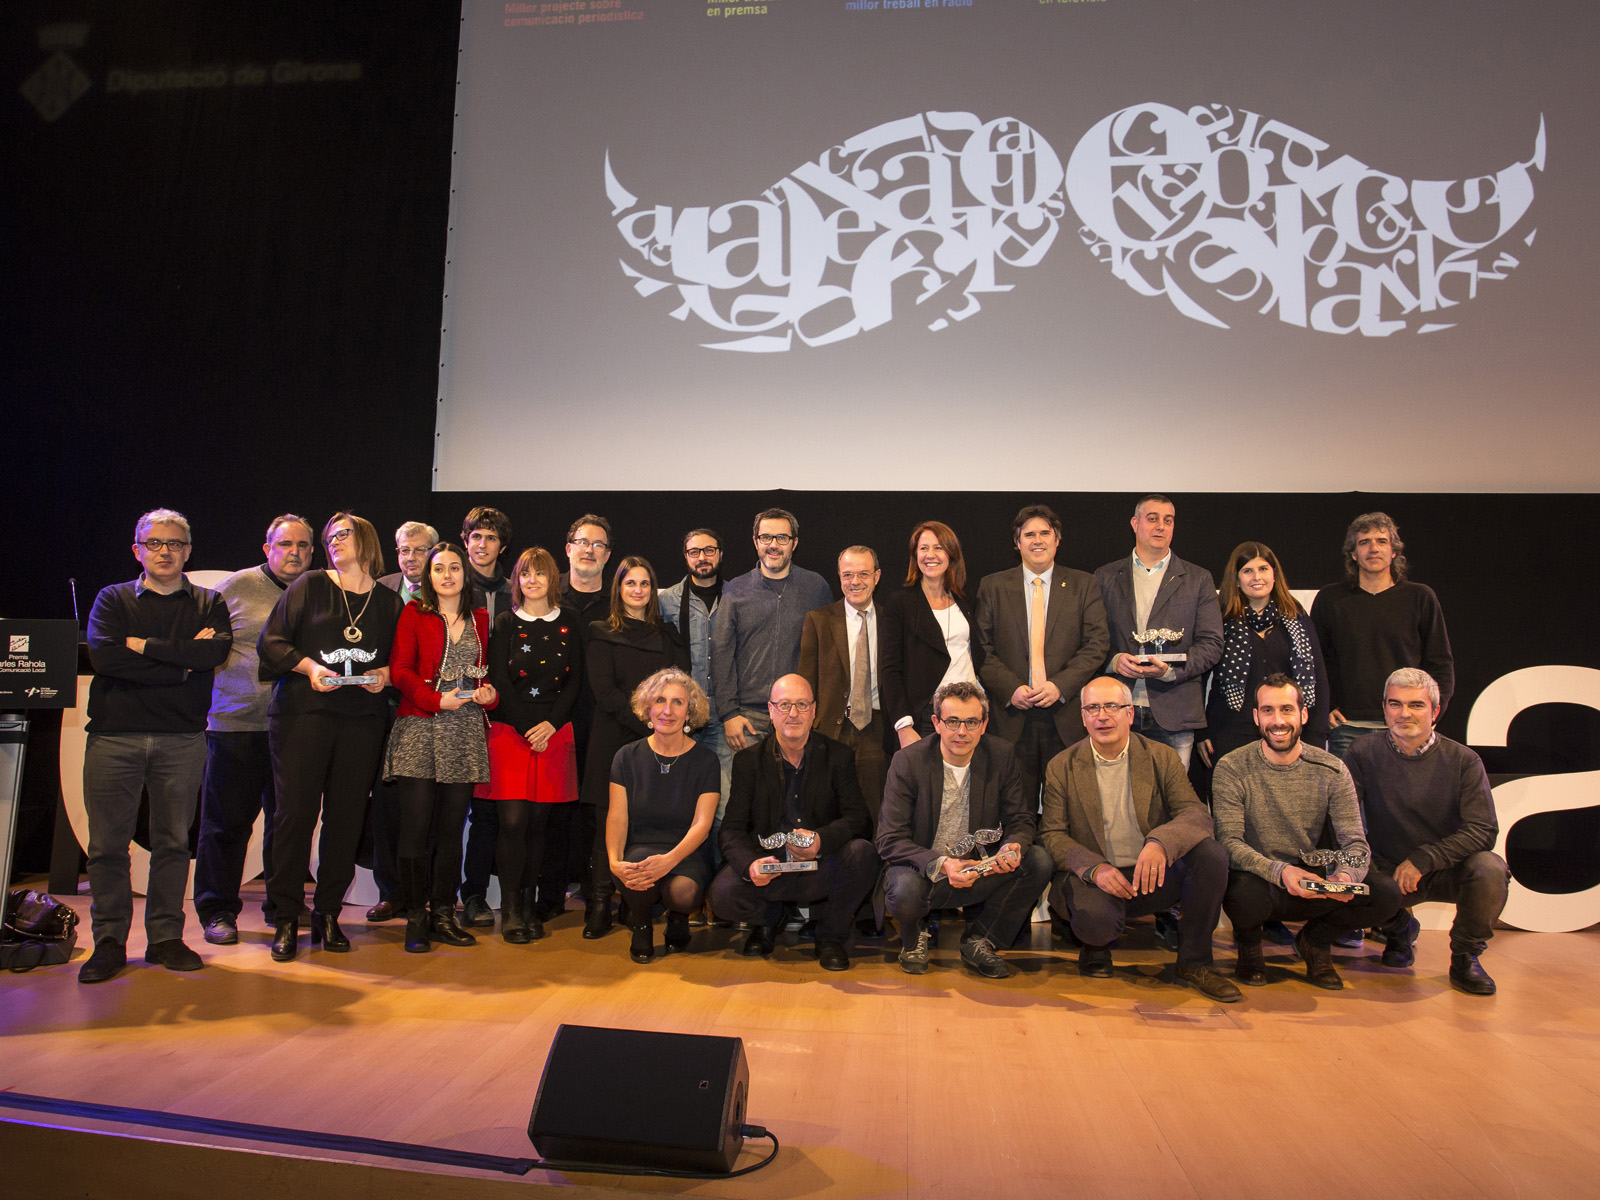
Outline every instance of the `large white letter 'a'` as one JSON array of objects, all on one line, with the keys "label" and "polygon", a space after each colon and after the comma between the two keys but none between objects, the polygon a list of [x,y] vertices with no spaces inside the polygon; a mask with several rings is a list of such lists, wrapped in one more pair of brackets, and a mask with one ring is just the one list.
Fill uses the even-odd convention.
[{"label": "large white letter 'a'", "polygon": [[[1600,710],[1600,669],[1552,665],[1521,669],[1497,679],[1479,695],[1469,715],[1466,741],[1473,746],[1505,746],[1512,718],[1529,707],[1547,703],[1577,704]],[[1600,803],[1600,770],[1525,777],[1500,784],[1493,789],[1500,830],[1496,851],[1504,859],[1508,834],[1517,821],[1534,814],[1590,807]],[[1503,921],[1529,931],[1562,932],[1583,929],[1600,921],[1600,885],[1575,893],[1559,894],[1540,893],[1523,885],[1512,875]]]}]

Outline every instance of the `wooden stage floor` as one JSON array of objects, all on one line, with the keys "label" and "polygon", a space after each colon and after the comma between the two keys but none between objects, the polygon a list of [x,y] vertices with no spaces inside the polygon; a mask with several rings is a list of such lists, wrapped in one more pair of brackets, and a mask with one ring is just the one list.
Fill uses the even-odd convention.
[{"label": "wooden stage floor", "polygon": [[[517,948],[490,936],[478,947],[405,955],[400,922],[371,928],[347,907],[354,954],[303,951],[294,964],[270,963],[256,884],[238,947],[206,947],[192,918],[187,932],[209,965],[187,976],[144,965],[137,921],[129,968],[113,982],[86,988],[75,981],[82,945],[70,965],[0,978],[0,1087],[19,1092],[531,1158],[525,1127],[551,1036],[561,1022],[743,1037],[751,1075],[749,1120],[770,1126],[784,1142],[778,1161],[752,1177],[703,1183],[536,1171],[523,1178],[167,1133],[165,1146],[49,1130],[115,1127],[1,1110],[0,1138],[0,1196],[510,1196],[543,1186],[572,1197],[659,1193],[737,1197],[1087,1196],[1248,1198],[1284,1196],[1593,1197],[1600,1188],[1600,937],[1501,932],[1483,961],[1502,989],[1494,999],[1467,998],[1448,987],[1446,934],[1423,933],[1415,972],[1390,972],[1377,965],[1377,947],[1336,955],[1348,983],[1342,994],[1311,989],[1284,948],[1267,947],[1274,983],[1224,1007],[1171,984],[1171,958],[1136,927],[1110,981],[1080,979],[1073,952],[1050,946],[1047,927],[1034,926],[1033,947],[1008,955],[1019,974],[1007,982],[981,980],[958,966],[954,926],[943,929],[933,970],[919,979],[900,973],[885,943],[869,942],[847,974],[824,974],[789,936],[769,963],[737,956],[742,933],[696,929],[696,951],[635,968],[622,931],[586,943],[570,911],[543,942]],[[1218,937],[1219,966],[1232,970],[1227,932]],[[627,1105],[628,1079],[607,1081]]]}]

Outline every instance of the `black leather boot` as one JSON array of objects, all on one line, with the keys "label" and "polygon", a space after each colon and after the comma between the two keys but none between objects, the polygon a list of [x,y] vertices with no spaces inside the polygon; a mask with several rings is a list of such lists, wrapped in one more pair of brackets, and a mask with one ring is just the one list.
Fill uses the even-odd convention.
[{"label": "black leather boot", "polygon": [[274,961],[285,962],[295,960],[297,953],[298,919],[287,920],[275,923],[274,935],[271,945],[271,956]]},{"label": "black leather boot", "polygon": [[522,910],[526,920],[528,940],[539,940],[546,936],[545,930],[536,905],[536,889],[534,885],[522,890]]},{"label": "black leather boot", "polygon": [[427,906],[425,899],[428,885],[429,865],[425,858],[409,858],[398,861],[400,880],[400,907],[406,919],[405,934],[405,950],[409,953],[426,953],[431,949]]},{"label": "black leather boot", "polygon": [[351,944],[339,925],[336,915],[318,912],[313,912],[311,919],[311,943],[313,947],[319,946],[330,952],[343,953],[351,951]]},{"label": "black leather boot", "polygon": [[532,940],[529,929],[525,893],[520,889],[510,889],[502,893],[501,926],[501,934],[504,941],[513,944],[526,944]]},{"label": "black leather boot", "polygon": [[435,902],[431,907],[429,927],[431,940],[454,946],[469,946],[477,944],[477,938],[463,929],[457,921],[453,900]]}]

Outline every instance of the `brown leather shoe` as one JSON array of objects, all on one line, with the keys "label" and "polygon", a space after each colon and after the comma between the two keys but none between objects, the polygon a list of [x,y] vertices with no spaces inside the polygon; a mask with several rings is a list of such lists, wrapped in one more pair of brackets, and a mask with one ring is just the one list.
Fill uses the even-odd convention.
[{"label": "brown leather shoe", "polygon": [[1234,1003],[1242,1000],[1242,993],[1236,985],[1217,972],[1209,965],[1194,967],[1176,967],[1176,975],[1179,982],[1192,987],[1208,998],[1221,1003]]},{"label": "brown leather shoe", "polygon": [[1307,983],[1326,990],[1341,990],[1345,984],[1334,966],[1330,948],[1316,944],[1306,937],[1305,928],[1295,938],[1295,948],[1305,962]]},{"label": "brown leather shoe", "polygon": [[400,915],[390,900],[380,900],[379,903],[368,909],[366,913],[366,922],[371,923],[381,923],[389,921]]}]

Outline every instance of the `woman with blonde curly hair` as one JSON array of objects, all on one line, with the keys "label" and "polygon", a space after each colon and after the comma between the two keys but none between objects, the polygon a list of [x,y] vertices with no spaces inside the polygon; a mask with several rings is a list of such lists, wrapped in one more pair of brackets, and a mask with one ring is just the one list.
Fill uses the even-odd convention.
[{"label": "woman with blonde curly hair", "polygon": [[688,916],[700,907],[713,870],[708,839],[720,796],[720,766],[714,751],[690,738],[689,729],[703,727],[710,719],[709,704],[703,691],[684,670],[670,666],[649,676],[631,694],[632,713],[650,730],[647,736],[618,749],[611,764],[605,842],[610,870],[622,892],[627,922],[633,933],[629,954],[637,964],[653,961],[652,910],[658,902],[667,910],[665,944],[669,951],[686,949],[690,938]]}]

